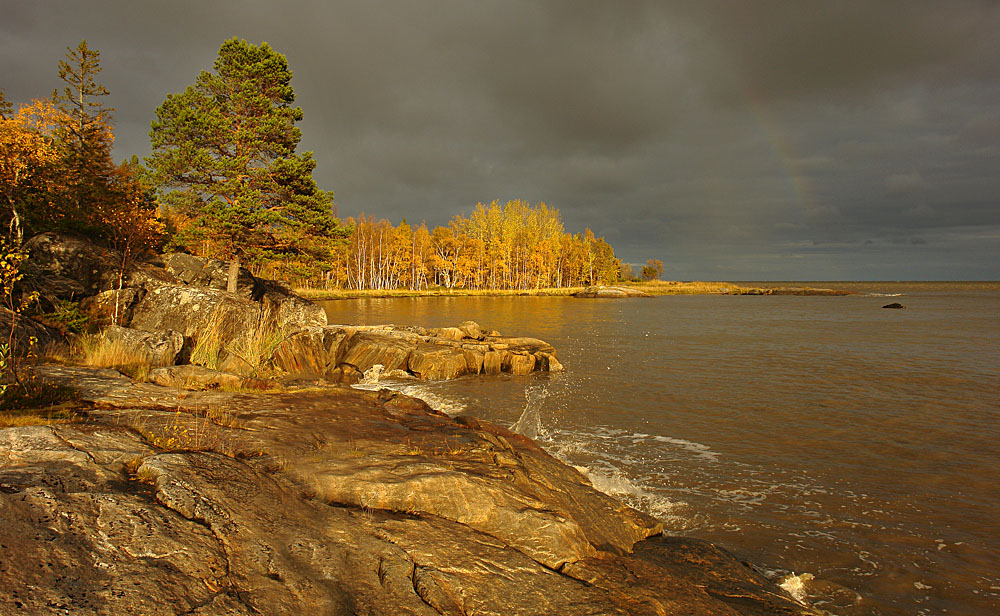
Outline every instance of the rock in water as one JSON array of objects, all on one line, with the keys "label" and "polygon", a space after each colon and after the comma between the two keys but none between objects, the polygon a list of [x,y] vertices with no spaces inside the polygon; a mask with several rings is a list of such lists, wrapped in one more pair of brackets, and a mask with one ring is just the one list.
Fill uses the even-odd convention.
[{"label": "rock in water", "polygon": [[899,303],[892,303],[885,305],[881,308],[888,309],[903,309],[907,308],[903,305]]}]

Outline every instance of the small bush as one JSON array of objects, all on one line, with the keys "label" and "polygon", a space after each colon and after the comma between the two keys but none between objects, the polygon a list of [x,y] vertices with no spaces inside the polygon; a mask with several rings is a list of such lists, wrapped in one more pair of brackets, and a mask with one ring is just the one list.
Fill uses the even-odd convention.
[{"label": "small bush", "polygon": [[71,333],[80,333],[84,332],[90,322],[90,317],[80,311],[79,303],[70,301],[63,300],[56,306],[56,310],[50,313],[46,313],[40,316],[54,325]]}]

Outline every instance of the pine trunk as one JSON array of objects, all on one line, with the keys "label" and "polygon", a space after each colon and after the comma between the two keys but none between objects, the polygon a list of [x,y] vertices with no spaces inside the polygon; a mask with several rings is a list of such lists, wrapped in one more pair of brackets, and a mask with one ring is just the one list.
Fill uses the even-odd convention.
[{"label": "pine trunk", "polygon": [[236,293],[237,289],[237,285],[240,263],[238,255],[234,257],[230,262],[228,276],[227,291],[230,293]]}]

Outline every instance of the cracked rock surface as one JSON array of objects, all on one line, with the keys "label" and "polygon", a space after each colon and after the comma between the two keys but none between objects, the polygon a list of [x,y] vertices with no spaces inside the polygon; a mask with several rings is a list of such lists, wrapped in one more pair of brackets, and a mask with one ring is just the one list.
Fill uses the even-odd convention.
[{"label": "cracked rock surface", "polygon": [[133,382],[113,371],[42,365],[39,377],[74,387],[93,406],[82,423],[0,429],[0,609],[22,614],[413,614],[430,615],[515,614],[811,614],[735,558],[709,543],[661,536],[659,522],[593,489],[583,475],[549,456],[530,440],[474,418],[448,418],[405,396],[331,388],[263,395],[184,391]]}]

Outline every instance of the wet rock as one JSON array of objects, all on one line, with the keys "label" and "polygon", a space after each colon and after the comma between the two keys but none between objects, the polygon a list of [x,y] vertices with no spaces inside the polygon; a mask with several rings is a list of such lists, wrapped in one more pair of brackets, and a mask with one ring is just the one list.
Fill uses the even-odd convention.
[{"label": "wet rock", "polygon": [[351,334],[348,330],[334,325],[324,327],[310,327],[290,335],[279,344],[274,353],[273,360],[275,367],[294,376],[306,378],[332,378],[337,368],[337,358],[343,355],[342,346]]},{"label": "wet rock", "polygon": [[485,353],[482,372],[488,375],[496,375],[501,373],[503,358],[506,353],[492,350]]},{"label": "wet rock", "polygon": [[421,379],[451,379],[466,374],[469,370],[466,356],[461,350],[452,347],[429,344],[421,344],[409,353],[406,367],[409,372]]},{"label": "wet rock", "polygon": [[508,372],[516,376],[529,374],[535,369],[535,359],[534,355],[522,353],[507,353],[504,358],[502,368],[504,372]]},{"label": "wet rock", "polygon": [[360,332],[353,335],[348,342],[343,356],[337,364],[349,364],[361,372],[365,372],[377,364],[382,365],[384,370],[406,369],[411,347],[407,342],[394,338],[366,332]]},{"label": "wet rock", "polygon": [[812,613],[727,553],[708,543],[660,537],[656,521],[593,489],[580,473],[550,457],[529,439],[475,418],[449,418],[399,394],[334,388],[325,391],[263,395],[187,392],[131,382],[112,372],[52,365],[39,375],[61,384],[78,384],[82,399],[101,403],[85,424],[0,429],[0,545],[4,545],[0,602],[24,613],[269,614],[517,614],[602,615],[707,614],[788,615]]},{"label": "wet rock", "polygon": [[881,307],[887,309],[905,309],[906,307],[900,303],[894,303],[896,302],[885,305]]},{"label": "wet rock", "polygon": [[115,325],[111,325],[104,329],[103,335],[109,342],[120,345],[128,354],[153,367],[171,366],[176,364],[184,344],[184,337],[178,332],[170,329],[151,332],[143,331]]}]

